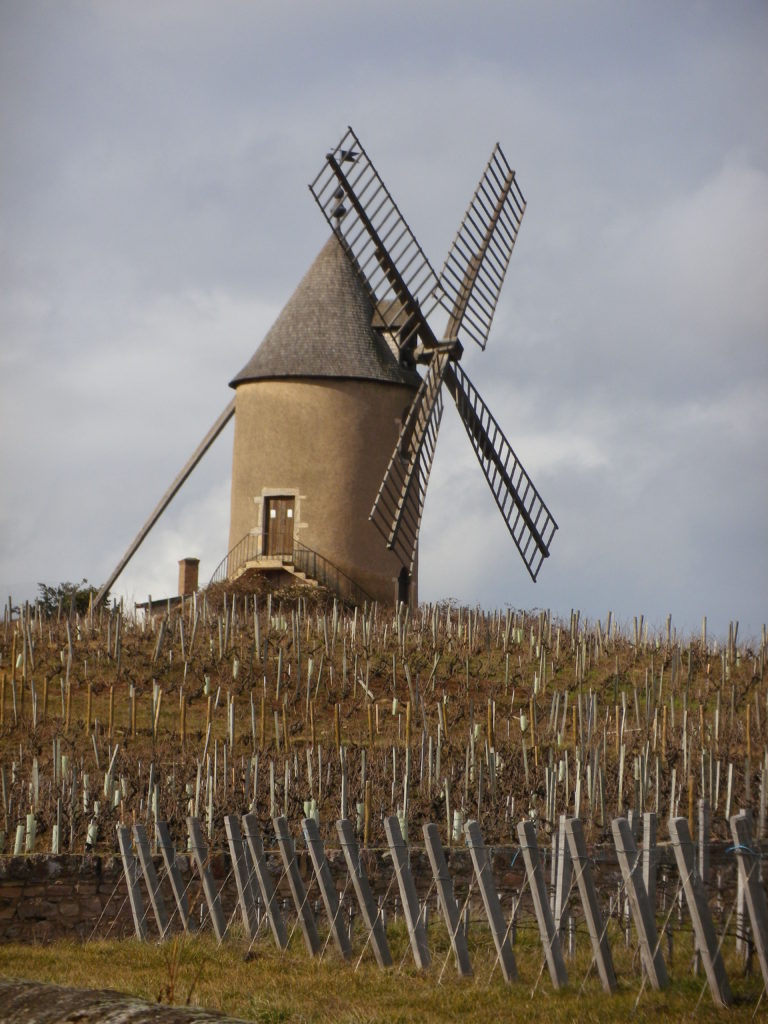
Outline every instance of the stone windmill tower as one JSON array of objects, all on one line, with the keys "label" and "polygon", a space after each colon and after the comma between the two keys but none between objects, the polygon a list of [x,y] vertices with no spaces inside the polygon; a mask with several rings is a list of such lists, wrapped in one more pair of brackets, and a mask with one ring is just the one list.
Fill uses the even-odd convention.
[{"label": "stone windmill tower", "polygon": [[345,576],[372,598],[389,602],[395,598],[394,584],[404,567],[396,554],[386,548],[368,515],[405,417],[422,379],[415,370],[402,365],[375,324],[376,313],[337,237],[332,234],[251,359],[230,383],[235,390],[235,429],[232,472],[228,576],[247,564],[262,571],[295,569],[323,582],[338,571],[342,588]]},{"label": "stone windmill tower", "polygon": [[351,600],[415,601],[419,529],[443,408],[443,384],[453,400],[502,517],[532,579],[536,579],[558,526],[485,402],[460,365],[464,343],[471,340],[484,349],[526,204],[515,177],[498,144],[493,151],[440,272],[437,276],[351,127],[327,157],[310,189],[333,233],[251,359],[231,382],[235,396],[192,455],[97,596],[99,602],[229,419],[235,417],[229,551],[212,579],[230,581],[252,572],[319,583]]}]

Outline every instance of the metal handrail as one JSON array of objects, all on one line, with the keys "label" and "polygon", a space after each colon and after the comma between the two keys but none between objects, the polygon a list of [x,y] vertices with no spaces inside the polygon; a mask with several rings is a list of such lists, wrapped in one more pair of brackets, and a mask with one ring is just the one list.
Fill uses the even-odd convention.
[{"label": "metal handrail", "polygon": [[284,566],[291,566],[309,578],[337,594],[341,598],[362,606],[364,602],[373,603],[373,598],[358,584],[342,570],[323,555],[299,541],[293,540],[293,551],[276,554],[265,554],[263,550],[265,533],[248,533],[229,551],[219,564],[210,578],[209,585],[224,583],[240,568],[248,562],[271,561],[281,561]]},{"label": "metal handrail", "polygon": [[209,586],[225,582],[229,577],[230,573],[229,566],[232,565],[231,573],[248,561],[258,558],[260,554],[259,549],[262,535],[248,533],[226,554],[214,571],[209,581]]},{"label": "metal handrail", "polygon": [[361,606],[366,602],[373,604],[373,598],[357,583],[342,570],[328,559],[301,542],[294,540],[294,564],[306,575],[334,592],[340,597]]}]

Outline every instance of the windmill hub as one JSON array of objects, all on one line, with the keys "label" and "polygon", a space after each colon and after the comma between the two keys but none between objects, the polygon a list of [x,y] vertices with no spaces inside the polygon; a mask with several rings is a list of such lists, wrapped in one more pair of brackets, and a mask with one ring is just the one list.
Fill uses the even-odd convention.
[{"label": "windmill hub", "polygon": [[413,356],[416,363],[421,364],[429,364],[438,353],[447,355],[450,360],[457,362],[461,359],[464,350],[462,344],[458,339],[439,342],[437,345],[428,346],[423,344],[417,344],[413,351]]}]

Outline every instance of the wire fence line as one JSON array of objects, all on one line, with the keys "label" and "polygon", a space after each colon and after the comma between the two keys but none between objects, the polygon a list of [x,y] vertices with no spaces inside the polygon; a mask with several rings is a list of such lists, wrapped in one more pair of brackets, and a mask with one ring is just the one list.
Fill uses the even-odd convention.
[{"label": "wire fence line", "polygon": [[[598,912],[581,896],[587,874],[590,886],[597,859],[594,851],[576,865],[575,870],[552,872],[554,884],[541,889],[546,850],[538,848],[534,832],[530,830],[523,877],[512,895],[511,915],[501,923],[476,909],[481,878],[475,870],[461,895],[447,897],[454,900],[455,926],[447,929],[448,946],[434,980],[439,986],[453,955],[462,974],[456,943],[461,929],[465,941],[471,914],[480,927],[491,929],[497,949],[488,967],[488,986],[500,960],[500,948],[511,939],[512,946],[526,935],[538,934],[543,955],[541,965],[529,994],[533,997],[548,966],[554,987],[568,985],[564,956],[560,946],[565,927],[568,933],[568,959],[573,959],[577,944],[588,931],[593,945],[592,957],[578,987],[581,995],[596,964],[602,947],[610,961],[609,934],[615,925],[618,942],[626,920],[625,940],[629,946],[629,921],[634,925],[638,936],[635,957],[640,953],[639,985],[634,1006],[638,1007],[650,979],[657,988],[670,984],[664,968],[658,976],[648,966],[663,959],[662,948],[667,939],[670,967],[672,956],[671,934],[676,910],[678,919],[676,933],[690,935],[695,972],[703,962],[706,977],[698,1000],[699,1004],[709,984],[714,1002],[726,1004],[730,994],[727,977],[718,989],[713,973],[728,943],[742,939],[745,971],[750,969],[754,951],[762,966],[766,961],[765,939],[768,932],[764,882],[759,878],[751,897],[757,893],[757,902],[743,897],[752,876],[760,873],[763,857],[751,842],[729,852],[734,858],[751,857],[753,872],[746,869],[738,876],[740,880],[732,899],[724,901],[718,892],[720,926],[715,934],[709,901],[693,898],[691,886],[696,885],[698,893],[705,893],[696,864],[687,872],[680,871],[671,900],[668,879],[660,890],[663,914],[657,931],[658,904],[651,905],[643,877],[643,851],[631,843],[625,852],[632,853],[618,887],[610,889],[607,900],[604,886]],[[313,928],[322,903],[311,896],[317,886],[326,907],[336,907],[323,942],[307,943],[308,953],[321,959],[326,956],[328,943],[347,918],[347,941],[352,942],[355,918],[371,922],[357,938],[359,952],[353,969],[357,971],[379,925],[386,937],[386,926],[403,912],[409,939],[394,970],[401,974],[411,953],[417,967],[428,967],[429,959],[419,960],[417,931],[422,930],[424,943],[429,934],[430,908],[440,884],[452,881],[450,876],[434,874],[428,885],[424,879],[415,916],[409,916],[405,896],[412,883],[411,858],[418,848],[409,846],[405,859],[398,859],[394,838],[391,850],[392,867],[381,897],[357,908],[350,869],[345,866],[332,878],[324,849],[315,852],[311,866],[307,857],[306,884],[300,898],[292,891],[292,900],[283,896],[281,907],[277,897],[297,862],[292,845],[279,870],[270,869],[265,857],[262,863],[255,862],[251,848],[243,884],[234,894],[229,883],[234,871],[231,866],[212,896],[195,869],[183,892],[187,893],[195,880],[201,882],[197,898],[208,920],[213,917],[212,899],[231,900],[225,934],[238,941],[231,927],[239,910],[245,922],[255,906],[257,924],[252,935],[247,936],[249,954],[271,913],[294,918],[284,949],[288,947],[298,926],[311,917]],[[254,892],[259,869],[266,869],[275,878],[273,907]],[[692,845],[685,818],[674,821],[679,846]],[[364,851],[357,850],[356,873],[367,881]],[[143,925],[151,919],[148,906],[135,927],[140,938],[147,937]],[[492,864],[493,848],[484,849],[479,867]],[[169,871],[164,869],[157,878],[157,888],[168,887]],[[169,925],[161,939],[170,935],[172,922],[178,928],[178,907],[169,918]],[[701,939],[707,928],[716,937],[710,947]],[[141,863],[137,859],[134,885],[138,885]],[[210,868],[215,856],[210,850],[204,865]],[[544,890],[546,898],[543,905],[534,896]],[[557,904],[563,916],[555,922],[553,916]],[[108,906],[120,887],[118,882],[110,895]],[[560,847],[562,857],[568,856],[566,843]],[[331,880],[333,894],[322,890]],[[556,833],[552,843],[553,855],[558,846]],[[125,905],[123,900],[109,930]],[[403,896],[392,894],[397,885]],[[561,827],[566,827],[569,821],[561,819]],[[763,993],[768,980],[763,976]],[[688,916],[682,916],[684,903]],[[231,849],[233,864],[236,851]],[[648,914],[653,925],[649,930]],[[738,925],[731,927],[735,916]],[[346,959],[350,954],[341,950]]]}]

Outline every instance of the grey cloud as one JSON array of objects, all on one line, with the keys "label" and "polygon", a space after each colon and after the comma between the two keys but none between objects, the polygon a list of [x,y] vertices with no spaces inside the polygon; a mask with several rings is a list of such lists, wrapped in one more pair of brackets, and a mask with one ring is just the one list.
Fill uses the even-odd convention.
[{"label": "grey cloud", "polygon": [[[716,630],[737,616],[756,631],[766,615],[766,311],[768,176],[765,39],[768,15],[762,3],[743,4],[738,18],[720,4],[619,6],[603,2],[527,5],[394,2],[382,12],[361,4],[205,3],[108,4],[8,4],[0,12],[0,129],[4,148],[0,184],[0,472],[0,582],[106,575],[168,482],[229,398],[226,383],[251,354],[326,237],[306,185],[348,122],[355,126],[432,261],[439,267],[492,144],[500,138],[529,203],[487,352],[467,351],[464,364],[561,523],[550,559],[533,587],[508,538],[454,411],[447,407],[425,512],[421,551],[421,596],[531,605],[662,619],[670,611],[690,628],[707,611]],[[223,437],[118,584],[136,597],[175,587],[175,558],[198,553],[203,576],[225,554],[230,437]]]}]

